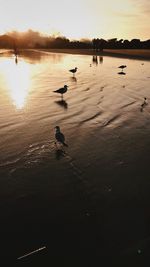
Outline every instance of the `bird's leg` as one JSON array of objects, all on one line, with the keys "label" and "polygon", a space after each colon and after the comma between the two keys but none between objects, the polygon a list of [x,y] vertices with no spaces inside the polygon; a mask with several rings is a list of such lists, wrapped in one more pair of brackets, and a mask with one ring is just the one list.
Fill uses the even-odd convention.
[{"label": "bird's leg", "polygon": [[62,142],[61,144],[60,142],[56,140],[55,143],[56,149],[58,150],[62,150],[63,144],[62,146]]},{"label": "bird's leg", "polygon": [[56,140],[55,143],[54,142],[56,149],[58,149],[57,142]]},{"label": "bird's leg", "polygon": [[61,152],[64,156],[66,153],[65,151],[62,143],[56,141],[56,147],[57,151]]},{"label": "bird's leg", "polygon": [[60,142],[59,144],[56,140],[55,142],[55,146],[57,151],[62,151],[62,148],[60,146]]}]

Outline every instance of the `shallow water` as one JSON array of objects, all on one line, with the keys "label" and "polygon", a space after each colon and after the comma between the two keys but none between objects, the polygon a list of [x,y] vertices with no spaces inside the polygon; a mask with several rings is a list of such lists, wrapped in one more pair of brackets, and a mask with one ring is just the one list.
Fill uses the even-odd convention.
[{"label": "shallow water", "polygon": [[[3,253],[10,256],[9,260],[17,262],[16,258],[45,245],[47,248],[45,253],[27,259],[29,264],[39,260],[58,265],[63,262],[64,265],[92,266],[108,255],[112,262],[116,263],[120,259],[124,258],[130,267],[128,260],[133,263],[146,260],[150,232],[148,211],[149,207],[149,159],[150,103],[141,108],[145,96],[148,103],[150,98],[150,62],[145,61],[106,57],[99,57],[95,60],[92,56],[72,55],[32,51],[25,51],[20,53],[17,61],[11,52],[0,54],[0,164],[1,174],[0,183],[2,230],[4,237]],[[69,147],[59,151],[55,146],[54,130],[55,125],[60,126]],[[69,86],[68,90],[63,99],[53,91],[65,85]],[[74,78],[68,70],[78,66],[78,70]],[[118,66],[123,64],[128,66],[121,75]],[[138,248],[142,252],[139,259]]]}]

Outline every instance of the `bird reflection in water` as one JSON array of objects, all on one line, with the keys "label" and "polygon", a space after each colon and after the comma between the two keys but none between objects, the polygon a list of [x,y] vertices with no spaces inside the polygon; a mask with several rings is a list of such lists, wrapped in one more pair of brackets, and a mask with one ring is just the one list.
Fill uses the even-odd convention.
[{"label": "bird reflection in water", "polygon": [[64,150],[62,149],[57,149],[55,153],[57,161],[58,160],[59,160],[64,157],[65,157],[65,153],[66,154]]},{"label": "bird reflection in water", "polygon": [[99,56],[99,63],[102,64],[103,62],[103,57],[101,56]]},{"label": "bird reflection in water", "polygon": [[77,78],[74,76],[69,78],[72,80],[70,81],[77,82]]},{"label": "bird reflection in water", "polygon": [[126,75],[126,73],[122,71],[117,74],[121,75]]},{"label": "bird reflection in water", "polygon": [[92,59],[93,63],[97,65],[98,63],[98,59],[96,54],[96,56],[94,55]]},{"label": "bird reflection in water", "polygon": [[19,57],[15,56],[15,60],[16,66],[18,63],[18,58]]},{"label": "bird reflection in water", "polygon": [[64,99],[60,99],[62,100],[55,101],[55,103],[67,110],[68,108],[68,104]]}]

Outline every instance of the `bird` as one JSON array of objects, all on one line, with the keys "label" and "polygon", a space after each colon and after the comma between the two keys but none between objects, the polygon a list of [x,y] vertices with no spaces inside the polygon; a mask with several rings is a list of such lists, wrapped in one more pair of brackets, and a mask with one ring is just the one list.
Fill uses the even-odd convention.
[{"label": "bird", "polygon": [[67,92],[68,86],[67,85],[63,85],[65,86],[61,88],[54,91],[53,92],[61,94],[61,95],[63,98],[63,94]]},{"label": "bird", "polygon": [[141,112],[142,112],[145,106],[148,105],[148,102],[146,97],[144,97],[144,100],[142,104],[141,105]]},{"label": "bird", "polygon": [[60,127],[59,126],[55,126],[55,136],[56,142],[60,143],[65,146],[68,147],[68,146],[65,142],[65,138],[64,134],[60,131]]},{"label": "bird", "polygon": [[120,68],[122,69],[123,72],[123,69],[127,67],[126,65],[122,65],[117,68]]},{"label": "bird", "polygon": [[74,69],[68,70],[73,73],[73,76],[75,74],[78,68],[76,66]]},{"label": "bird", "polygon": [[142,108],[148,104],[147,99],[148,98],[144,97],[144,101],[141,105]]}]

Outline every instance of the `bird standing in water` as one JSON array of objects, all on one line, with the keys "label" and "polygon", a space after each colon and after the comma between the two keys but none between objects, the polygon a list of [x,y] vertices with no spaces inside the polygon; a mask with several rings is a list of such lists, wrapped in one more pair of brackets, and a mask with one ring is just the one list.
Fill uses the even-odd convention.
[{"label": "bird standing in water", "polygon": [[144,97],[144,101],[141,105],[142,108],[148,104],[147,99],[148,98]]},{"label": "bird standing in water", "polygon": [[65,142],[65,138],[64,134],[60,131],[60,127],[58,126],[56,126],[55,129],[55,133],[56,143],[54,144],[57,144],[57,142],[63,145],[68,147],[68,146]]},{"label": "bird standing in water", "polygon": [[63,85],[65,86],[61,88],[54,91],[53,92],[61,94],[61,95],[63,99],[63,94],[67,92],[68,86],[67,85]]},{"label": "bird standing in water", "polygon": [[76,73],[77,69],[77,68],[76,66],[74,69],[68,70],[73,73],[73,77],[75,73]]},{"label": "bird standing in water", "polygon": [[117,68],[120,68],[122,69],[123,72],[123,69],[127,67],[126,65],[122,65]]},{"label": "bird standing in water", "polygon": [[148,103],[146,96],[145,98],[144,96],[144,100],[142,104],[141,105],[141,111],[143,111],[144,107],[149,104]]}]

